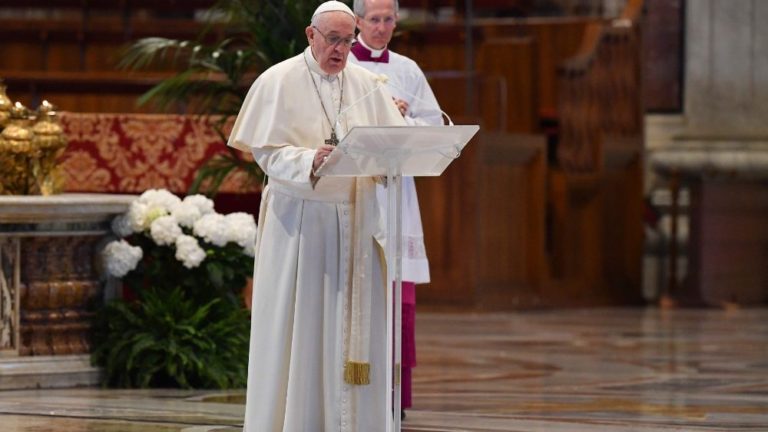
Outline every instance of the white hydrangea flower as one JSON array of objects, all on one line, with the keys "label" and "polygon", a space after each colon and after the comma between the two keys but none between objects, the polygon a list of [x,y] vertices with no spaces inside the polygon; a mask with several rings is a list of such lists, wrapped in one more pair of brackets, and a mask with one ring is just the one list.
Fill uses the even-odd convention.
[{"label": "white hydrangea flower", "polygon": [[175,218],[180,225],[189,228],[193,228],[194,224],[202,215],[199,207],[190,203],[186,201],[186,200],[174,206],[171,211],[171,215]]},{"label": "white hydrangea flower", "polygon": [[183,234],[176,219],[171,215],[159,217],[152,222],[150,228],[150,234],[155,243],[159,245],[170,245],[175,243],[177,238]]},{"label": "white hydrangea flower", "polygon": [[129,219],[128,213],[126,213],[117,216],[112,220],[111,225],[112,230],[118,237],[126,237],[134,233],[130,218]]},{"label": "white hydrangea flower", "polygon": [[139,201],[133,201],[128,212],[128,217],[131,227],[134,232],[141,232],[147,230],[155,219],[168,215],[170,213],[161,205],[144,203]]},{"label": "white hydrangea flower", "polygon": [[150,228],[153,221],[158,218],[170,214],[172,209],[177,205],[181,203],[181,199],[164,189],[150,189],[141,194],[139,198],[132,202],[130,207],[125,216],[126,221],[119,221],[126,224],[122,226],[116,227],[122,231],[117,231],[113,223],[113,229],[119,235],[127,231],[129,225],[132,232],[128,233],[142,232]]},{"label": "white hydrangea flower", "polygon": [[210,199],[203,195],[198,194],[194,195],[190,195],[184,198],[183,203],[193,205],[199,209],[201,215],[209,214],[214,212],[214,202]]},{"label": "white hydrangea flower", "polygon": [[200,247],[198,241],[195,237],[187,235],[180,235],[176,240],[175,244],[176,246],[175,258],[181,261],[186,268],[194,268],[199,266],[206,256],[206,252]]},{"label": "white hydrangea flower", "polygon": [[119,240],[108,243],[102,253],[106,269],[109,275],[120,278],[124,277],[126,274],[135,269],[138,263],[143,256],[143,252],[141,248],[130,244],[124,240]]},{"label": "white hydrangea flower", "polygon": [[156,207],[162,208],[169,214],[173,206],[181,202],[181,199],[167,190],[163,189],[149,189],[143,193],[137,200],[138,202],[146,204],[151,208]]},{"label": "white hydrangea flower", "polygon": [[247,255],[251,257],[255,257],[255,247],[256,239],[254,235],[254,239],[253,243],[248,244],[244,246],[243,247],[243,252]]},{"label": "white hydrangea flower", "polygon": [[194,224],[193,229],[194,234],[204,239],[205,241],[214,245],[222,247],[226,245],[229,239],[226,219],[223,215],[215,213],[211,213],[203,216]]},{"label": "white hydrangea flower", "polygon": [[146,228],[144,229],[151,227],[152,223],[157,219],[163,217],[168,216],[168,212],[165,208],[159,207],[150,207],[146,213],[144,218]]},{"label": "white hydrangea flower", "polygon": [[253,250],[257,229],[255,221],[252,215],[242,212],[236,212],[224,216],[227,224],[227,233],[229,241],[236,243],[246,250]]},{"label": "white hydrangea flower", "polygon": [[144,230],[148,225],[145,226],[145,222],[146,214],[148,209],[148,205],[141,203],[137,201],[133,201],[126,215],[128,220],[131,227],[134,232],[140,232]]}]

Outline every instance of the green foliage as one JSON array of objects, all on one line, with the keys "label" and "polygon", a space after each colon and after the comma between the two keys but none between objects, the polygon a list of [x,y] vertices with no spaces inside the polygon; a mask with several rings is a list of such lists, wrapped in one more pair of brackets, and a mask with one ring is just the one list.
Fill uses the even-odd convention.
[{"label": "green foliage", "polygon": [[[164,64],[177,68],[178,74],[159,83],[139,99],[140,105],[152,101],[163,111],[180,104],[188,111],[214,116],[218,119],[217,130],[223,141],[227,141],[223,126],[229,118],[236,115],[245,98],[247,87],[261,71],[300,52],[307,44],[304,31],[310,20],[312,12],[322,0],[220,0],[209,12],[211,20],[195,40],[179,40],[155,37],[140,39],[128,48],[122,56],[121,67],[129,69],[142,69]],[[229,154],[213,158],[200,169],[189,193],[203,193],[213,197],[225,178],[234,171],[245,170],[251,182],[261,183],[264,175],[255,165],[244,160],[237,152],[230,150]]]},{"label": "green foliage", "polygon": [[223,299],[235,306],[242,307],[242,290],[253,271],[253,257],[245,254],[240,246],[234,243],[229,243],[221,247],[208,244],[201,240],[201,246],[205,251],[207,256],[200,266],[190,269],[185,267],[175,256],[175,249],[170,246],[160,246],[154,243],[151,238],[141,232],[125,238],[130,244],[141,247],[144,252],[144,256],[136,268],[125,276],[123,282],[130,292],[140,296],[148,289],[170,291],[177,287],[183,289],[187,296],[200,306],[216,299]]},{"label": "green foliage", "polygon": [[252,189],[260,184],[264,181],[264,173],[260,170],[259,166],[251,161],[242,159],[238,151],[230,147],[227,147],[228,152],[216,155],[199,168],[189,190],[189,194],[203,193],[210,196],[215,194],[219,189],[224,180],[234,171],[242,171],[246,173],[246,180],[248,184],[244,186],[248,189]]},{"label": "green foliage", "polygon": [[[224,216],[212,211],[192,222],[197,229],[177,225],[173,231],[168,225],[159,245],[157,238],[163,227],[163,221],[177,223],[169,213],[173,205],[183,214],[185,201],[174,201],[170,192],[150,189],[133,203],[129,211],[115,219],[113,226],[122,238],[111,242],[105,246],[102,256],[108,274],[121,278],[123,290],[121,298],[97,309],[92,336],[92,363],[103,368],[105,372],[104,384],[109,386],[132,387],[232,388],[245,386],[248,356],[249,314],[244,304],[242,292],[253,270],[252,246],[257,230],[251,215],[239,214]],[[212,205],[199,197],[190,197],[186,211]],[[147,227],[124,226],[134,217],[152,224]],[[197,198],[199,207],[191,204]],[[175,236],[170,242],[167,236]]]},{"label": "green foliage", "polygon": [[95,319],[93,339],[95,348],[92,357],[93,361],[104,368],[106,385],[125,387],[237,388],[246,386],[247,370],[249,322],[246,310],[230,302],[215,299],[201,305],[180,287],[172,289],[144,289],[138,302],[129,302],[121,300],[114,301],[99,310]]}]

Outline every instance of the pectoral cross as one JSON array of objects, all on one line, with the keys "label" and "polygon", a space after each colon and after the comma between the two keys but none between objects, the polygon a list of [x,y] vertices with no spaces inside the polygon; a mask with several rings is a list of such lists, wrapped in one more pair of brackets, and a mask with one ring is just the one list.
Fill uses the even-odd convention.
[{"label": "pectoral cross", "polygon": [[334,131],[331,132],[331,136],[330,138],[325,140],[324,143],[327,145],[336,146],[339,142],[339,141]]}]

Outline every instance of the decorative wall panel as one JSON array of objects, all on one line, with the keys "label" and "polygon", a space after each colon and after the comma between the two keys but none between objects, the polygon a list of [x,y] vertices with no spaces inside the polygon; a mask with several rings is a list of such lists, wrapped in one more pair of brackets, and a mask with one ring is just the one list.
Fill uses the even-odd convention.
[{"label": "decorative wall panel", "polygon": [[8,353],[14,354],[17,353],[19,328],[18,315],[19,295],[18,291],[19,271],[19,240],[17,239],[0,237],[0,355]]},{"label": "decorative wall panel", "polygon": [[[69,143],[61,161],[66,178],[65,191],[76,192],[139,193],[152,188],[165,188],[176,193],[185,193],[191,184],[199,167],[218,154],[223,154],[229,151],[215,127],[216,120],[209,117],[159,114],[122,114],[62,113],[61,122]],[[244,193],[256,191],[256,186],[247,184],[245,175],[231,175],[223,185],[220,192]],[[251,155],[235,150],[238,156],[247,158]],[[228,131],[231,126],[225,126],[223,130]]]}]

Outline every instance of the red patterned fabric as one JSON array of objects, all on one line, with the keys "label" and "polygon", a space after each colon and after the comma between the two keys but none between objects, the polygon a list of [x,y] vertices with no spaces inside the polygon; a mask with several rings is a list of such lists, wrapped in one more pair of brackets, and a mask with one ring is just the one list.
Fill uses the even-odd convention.
[{"label": "red patterned fabric", "polygon": [[[60,120],[69,144],[60,160],[66,178],[64,190],[71,192],[139,193],[151,188],[165,188],[177,194],[186,193],[194,178],[197,170],[203,163],[219,153],[227,152],[225,144],[214,129],[212,119],[199,116],[139,114],[62,113]],[[255,193],[259,186],[247,188],[244,174],[234,174],[227,179],[220,192],[239,193]]]}]

